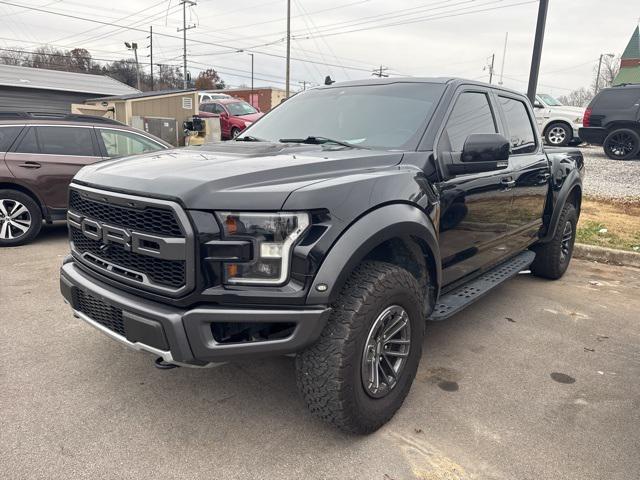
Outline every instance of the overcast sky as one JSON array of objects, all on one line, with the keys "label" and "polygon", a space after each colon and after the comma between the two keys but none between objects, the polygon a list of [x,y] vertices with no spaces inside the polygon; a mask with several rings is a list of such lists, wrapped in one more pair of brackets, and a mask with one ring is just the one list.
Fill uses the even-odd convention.
[{"label": "overcast sky", "polygon": [[[535,0],[292,0],[292,90],[300,89],[303,81],[321,84],[326,74],[337,80],[368,78],[373,68],[383,64],[391,75],[430,76],[461,76],[466,78],[488,80],[488,69],[482,70],[495,52],[495,81],[499,81],[506,31],[509,35],[503,81],[506,86],[525,91],[528,77],[538,4]],[[188,31],[189,69],[194,76],[208,65],[216,68],[229,85],[250,84],[251,57],[245,51],[254,52],[256,85],[283,86],[285,71],[286,0],[198,0],[197,5],[188,9],[187,22],[197,27]],[[622,53],[640,17],[640,0],[551,0],[543,50],[539,91],[560,95],[590,83],[600,53]],[[0,0],[0,47],[32,49],[42,44],[67,48],[84,47],[96,58],[113,60],[130,56],[122,42],[138,42],[140,62],[149,62],[146,33],[11,6]],[[121,0],[97,1],[75,0],[7,0],[7,2],[146,30],[152,24],[154,32],[154,63],[182,64],[182,42],[176,29],[182,26],[182,9],[177,0]]]}]

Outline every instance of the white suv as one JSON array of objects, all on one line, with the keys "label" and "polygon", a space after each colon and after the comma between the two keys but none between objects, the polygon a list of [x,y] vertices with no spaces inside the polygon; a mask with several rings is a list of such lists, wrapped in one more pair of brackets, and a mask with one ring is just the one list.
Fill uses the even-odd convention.
[{"label": "white suv", "polygon": [[579,143],[581,141],[577,133],[582,126],[582,120],[585,108],[566,106],[550,95],[542,93],[536,96],[536,101],[534,102],[536,121],[540,132],[547,144],[553,146],[565,146],[571,143]]}]

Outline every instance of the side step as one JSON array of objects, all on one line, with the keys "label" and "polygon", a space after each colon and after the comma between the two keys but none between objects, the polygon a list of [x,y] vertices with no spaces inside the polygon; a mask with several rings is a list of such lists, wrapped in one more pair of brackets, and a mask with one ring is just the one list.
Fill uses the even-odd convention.
[{"label": "side step", "polygon": [[428,320],[435,321],[443,320],[457,313],[489,292],[490,290],[506,281],[528,267],[533,261],[535,257],[535,253],[531,251],[524,251],[518,255],[500,264],[491,270],[463,285],[441,296],[432,313]]}]

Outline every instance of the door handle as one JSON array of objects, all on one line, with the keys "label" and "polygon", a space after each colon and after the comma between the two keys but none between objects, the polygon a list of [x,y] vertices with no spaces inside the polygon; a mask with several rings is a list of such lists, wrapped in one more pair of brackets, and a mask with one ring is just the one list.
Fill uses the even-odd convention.
[{"label": "door handle", "polygon": [[19,167],[32,169],[36,169],[41,168],[41,164],[37,162],[31,161],[27,161],[18,165]]},{"label": "door handle", "polygon": [[551,174],[547,172],[539,175],[539,179],[543,182],[546,182],[551,176]]},{"label": "door handle", "polygon": [[511,177],[503,177],[501,180],[501,184],[508,189],[515,187],[516,183],[516,181]]}]

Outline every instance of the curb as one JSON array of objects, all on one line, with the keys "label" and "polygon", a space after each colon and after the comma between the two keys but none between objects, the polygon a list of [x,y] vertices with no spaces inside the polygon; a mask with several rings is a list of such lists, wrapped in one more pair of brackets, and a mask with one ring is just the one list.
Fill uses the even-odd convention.
[{"label": "curb", "polygon": [[573,256],[577,258],[600,262],[603,263],[640,268],[640,253],[628,251],[619,250],[603,247],[589,245],[576,243],[574,246]]}]

